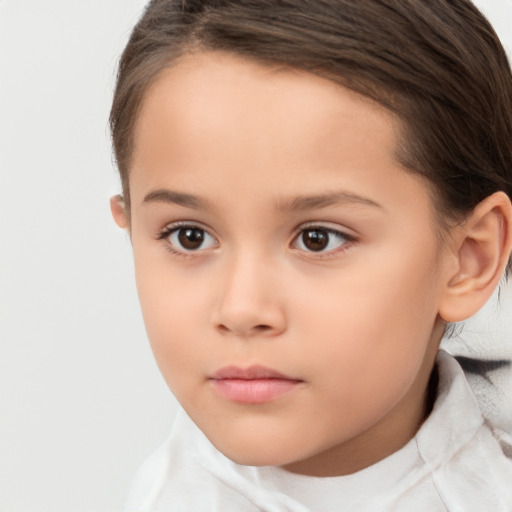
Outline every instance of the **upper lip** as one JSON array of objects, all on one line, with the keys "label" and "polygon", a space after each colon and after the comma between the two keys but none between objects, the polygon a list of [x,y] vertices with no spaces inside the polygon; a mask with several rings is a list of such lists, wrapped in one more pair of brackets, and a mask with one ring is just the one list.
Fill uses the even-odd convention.
[{"label": "upper lip", "polygon": [[220,369],[210,377],[215,380],[228,379],[240,379],[245,380],[268,379],[280,379],[297,381],[300,380],[286,375],[273,369],[259,365],[254,365],[244,368],[233,366],[227,366]]}]

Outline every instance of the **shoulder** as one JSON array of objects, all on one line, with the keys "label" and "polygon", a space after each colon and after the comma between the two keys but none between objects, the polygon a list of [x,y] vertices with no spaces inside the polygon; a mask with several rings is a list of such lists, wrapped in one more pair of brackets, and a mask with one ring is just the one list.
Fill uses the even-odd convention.
[{"label": "shoulder", "polygon": [[512,512],[512,444],[510,436],[505,432],[494,426],[484,417],[461,368],[455,359],[441,350],[437,361],[439,374],[439,386],[437,398],[431,415],[426,421],[416,436],[418,451],[430,473],[432,483],[437,493],[448,511],[481,512],[485,510],[496,512]]},{"label": "shoulder", "polygon": [[128,512],[180,512],[185,511],[206,512],[235,510],[241,512],[253,511],[255,509],[243,494],[238,492],[236,482],[238,475],[232,469],[235,464],[230,461],[220,464],[217,459],[223,456],[215,450],[202,433],[180,407],[167,440],[138,468],[131,485],[123,511]]}]

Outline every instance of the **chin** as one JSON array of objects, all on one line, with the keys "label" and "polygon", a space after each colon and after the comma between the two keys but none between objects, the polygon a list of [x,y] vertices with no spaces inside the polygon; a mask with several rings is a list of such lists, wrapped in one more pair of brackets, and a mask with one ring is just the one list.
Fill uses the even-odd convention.
[{"label": "chin", "polygon": [[282,466],[293,462],[293,460],[289,460],[289,457],[280,457],[273,453],[253,453],[229,451],[225,451],[219,450],[228,458],[237,464],[247,466],[253,466],[257,467],[268,466]]},{"label": "chin", "polygon": [[241,465],[252,466],[279,466],[283,464],[282,458],[274,456],[275,454],[268,453],[264,453],[230,452],[232,451],[224,453],[229,459],[236,463]]},{"label": "chin", "polygon": [[234,462],[241,465],[250,466],[283,466],[297,461],[307,457],[307,455],[299,453],[295,450],[293,446],[287,445],[280,440],[274,439],[246,439],[240,439],[235,443],[220,443],[212,441],[212,443],[221,453]]}]

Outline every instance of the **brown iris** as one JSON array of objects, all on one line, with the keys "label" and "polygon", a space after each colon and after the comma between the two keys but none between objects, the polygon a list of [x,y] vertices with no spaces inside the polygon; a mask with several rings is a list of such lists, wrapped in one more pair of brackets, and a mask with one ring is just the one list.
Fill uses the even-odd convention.
[{"label": "brown iris", "polygon": [[178,232],[178,238],[179,242],[184,249],[191,250],[199,249],[204,241],[204,230],[196,228],[181,228]]},{"label": "brown iris", "polygon": [[319,229],[311,229],[305,230],[302,234],[302,242],[306,248],[312,251],[319,251],[323,250],[328,246],[329,240],[329,235],[328,231]]}]

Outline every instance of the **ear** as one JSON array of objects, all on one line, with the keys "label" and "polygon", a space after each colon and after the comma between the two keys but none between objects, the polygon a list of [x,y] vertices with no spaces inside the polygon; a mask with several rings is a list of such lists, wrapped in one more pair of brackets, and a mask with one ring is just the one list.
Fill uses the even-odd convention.
[{"label": "ear", "polygon": [[129,219],[127,214],[124,200],[121,195],[117,195],[110,198],[110,206],[113,218],[116,223],[120,228],[125,229],[129,228]]},{"label": "ear", "polygon": [[497,192],[480,202],[465,222],[454,230],[453,249],[456,263],[454,272],[452,267],[447,277],[439,310],[439,314],[446,322],[457,322],[467,319],[480,310],[490,297],[497,286],[505,270],[512,248],[512,206],[510,200],[504,192]]}]

